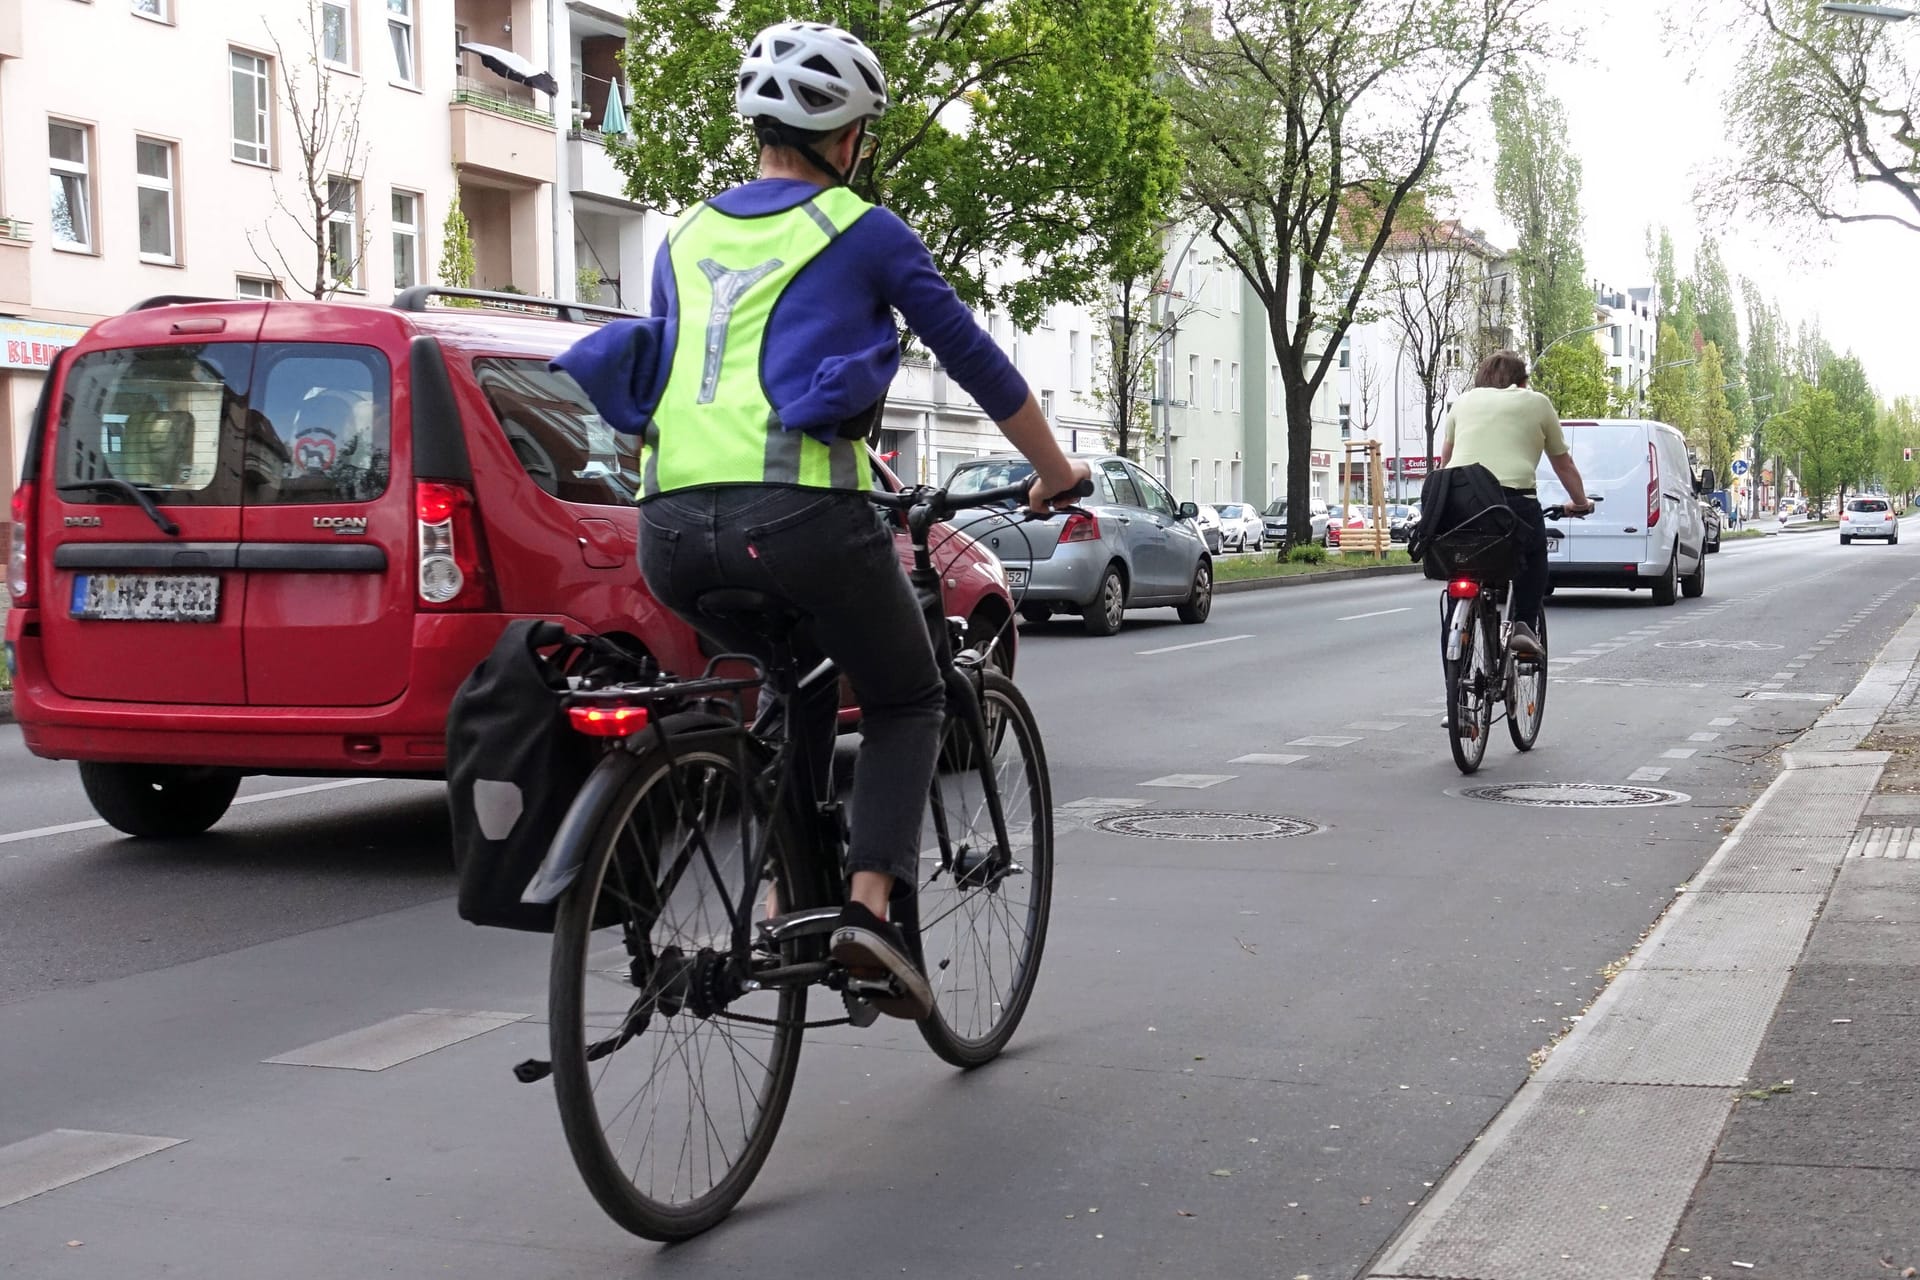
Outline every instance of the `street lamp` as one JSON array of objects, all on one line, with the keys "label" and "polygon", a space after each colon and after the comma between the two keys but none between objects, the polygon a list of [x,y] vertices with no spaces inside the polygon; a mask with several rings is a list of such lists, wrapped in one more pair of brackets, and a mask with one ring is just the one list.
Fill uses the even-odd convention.
[{"label": "street lamp", "polygon": [[1699,363],[1695,357],[1682,360],[1669,362],[1652,366],[1642,372],[1632,385],[1633,389],[1632,399],[1637,403],[1644,398],[1641,393],[1651,376],[1661,370],[1670,368],[1691,366]]},{"label": "street lamp", "polygon": [[1533,366],[1536,372],[1545,354],[1555,346],[1571,338],[1596,332],[1611,327],[1609,322],[1577,329],[1552,340],[1543,346],[1539,354],[1535,357]]},{"label": "street lamp", "polygon": [[1820,5],[1821,12],[1836,16],[1861,18],[1880,21],[1899,22],[1915,16],[1917,11],[1899,7],[1867,3],[1847,3],[1830,0]]}]

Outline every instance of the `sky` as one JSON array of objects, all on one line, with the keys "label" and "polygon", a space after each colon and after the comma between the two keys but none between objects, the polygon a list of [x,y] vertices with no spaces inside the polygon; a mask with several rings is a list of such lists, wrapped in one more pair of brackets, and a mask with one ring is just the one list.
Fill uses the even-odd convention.
[{"label": "sky", "polygon": [[[1665,0],[1619,0],[1603,6],[1577,0],[1548,0],[1551,19],[1563,24],[1590,23],[1578,43],[1579,60],[1550,68],[1547,83],[1564,104],[1572,147],[1583,160],[1587,274],[1620,290],[1652,281],[1644,247],[1646,226],[1665,224],[1672,230],[1683,275],[1698,237],[1693,191],[1714,156],[1725,150],[1721,96],[1730,75],[1733,42],[1715,46],[1711,29],[1676,54],[1666,48]],[[1731,276],[1748,275],[1783,302],[1791,319],[1816,315],[1830,344],[1857,353],[1882,396],[1920,394],[1920,360],[1913,355],[1913,300],[1920,295],[1920,233],[1889,227],[1850,226],[1815,232],[1811,244],[1783,250],[1776,235],[1762,227],[1715,225]],[[1512,243],[1482,182],[1478,190],[1462,189],[1461,212],[1471,224],[1484,226],[1497,242]],[[1919,22],[1905,23],[1894,35],[1920,45]],[[1698,0],[1687,12],[1711,7],[1713,0]],[[1492,169],[1490,148],[1477,168]]]}]

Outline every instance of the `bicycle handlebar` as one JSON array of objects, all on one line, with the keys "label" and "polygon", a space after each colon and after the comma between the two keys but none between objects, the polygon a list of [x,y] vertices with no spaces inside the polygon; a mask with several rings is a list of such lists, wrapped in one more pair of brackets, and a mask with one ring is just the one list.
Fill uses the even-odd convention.
[{"label": "bicycle handlebar", "polygon": [[[1567,511],[1565,505],[1554,505],[1543,509],[1543,518],[1550,520],[1558,520],[1566,518],[1579,519],[1584,519],[1588,513],[1572,514]],[[1596,506],[1605,499],[1597,496],[1589,496],[1588,501]]]},{"label": "bicycle handlebar", "polygon": [[[1024,505],[1031,493],[1032,483],[1030,479],[958,496],[952,495],[948,489],[923,486],[908,487],[896,492],[874,492],[870,496],[877,505],[909,513],[911,525],[917,518],[931,524],[949,519],[960,510],[999,505],[1010,502]],[[1091,480],[1085,480],[1055,498],[1078,498],[1091,496],[1094,490]]]}]

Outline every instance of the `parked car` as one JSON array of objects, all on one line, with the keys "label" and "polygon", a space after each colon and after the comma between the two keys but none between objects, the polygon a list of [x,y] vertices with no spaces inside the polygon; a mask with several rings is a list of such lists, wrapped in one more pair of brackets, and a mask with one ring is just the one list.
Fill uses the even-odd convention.
[{"label": "parked car", "polygon": [[[636,568],[639,475],[632,439],[613,432],[551,358],[587,332],[588,308],[546,303],[554,317],[434,306],[445,291],[406,291],[391,308],[312,302],[173,302],[160,298],[93,326],[51,369],[30,430],[14,512],[6,652],[23,739],[37,756],[77,760],[89,800],[108,823],[135,836],[189,836],[217,822],[246,774],[441,777],[449,700],[510,619],[534,616],[614,637],[678,673],[700,672],[715,649],[649,595]],[[950,529],[930,541],[949,587],[948,610],[980,637],[1005,631],[997,656],[1012,663],[1012,599],[997,559]]]},{"label": "parked car", "polygon": [[1356,504],[1335,505],[1328,532],[1328,545],[1333,548],[1339,548],[1341,529],[1366,529],[1372,522],[1372,508],[1370,504]]},{"label": "parked car", "polygon": [[[1714,487],[1712,472],[1692,473],[1683,436],[1671,426],[1649,420],[1617,419],[1563,422],[1570,449],[1590,494],[1603,500],[1587,518],[1549,524],[1549,587],[1648,588],[1656,604],[1671,605],[1683,594],[1698,598],[1706,588],[1706,529],[1698,499],[1703,491]],[[1537,480],[1543,506],[1567,501],[1566,493],[1543,458]]]},{"label": "parked car", "polygon": [[1399,543],[1407,543],[1418,520],[1417,510],[1413,505],[1396,503],[1387,505],[1386,511],[1389,527],[1390,540]]},{"label": "parked car", "polygon": [[1250,503],[1227,503],[1216,508],[1221,522],[1222,548],[1243,551],[1261,551],[1266,541],[1265,527],[1261,516]]},{"label": "parked car", "polygon": [[[1261,515],[1265,540],[1276,544],[1284,549],[1288,546],[1289,540],[1287,499],[1279,498],[1269,503]],[[1310,525],[1312,540],[1324,546],[1327,541],[1327,533],[1331,520],[1325,500],[1316,498],[1311,500]]]},{"label": "parked car", "polygon": [[[1137,465],[1116,455],[1087,456],[1097,491],[1075,512],[1040,521],[1022,521],[1008,513],[964,511],[955,524],[1000,557],[1024,619],[1042,624],[1057,612],[1079,613],[1090,635],[1114,635],[1128,609],[1174,606],[1183,622],[1201,624],[1209,616],[1214,585],[1212,558],[1197,526],[1198,506],[1175,501],[1164,485]],[[964,494],[1018,481],[1032,474],[1031,464],[1017,456],[980,459],[960,465],[949,480],[954,492]]]},{"label": "parked car", "polygon": [[1725,514],[1717,502],[1710,500],[1702,500],[1700,505],[1706,536],[1706,550],[1708,554],[1717,553],[1720,549],[1722,535],[1726,520]]},{"label": "parked car", "polygon": [[1847,501],[1840,515],[1839,541],[1844,546],[1859,538],[1882,538],[1890,544],[1897,544],[1899,538],[1898,519],[1889,501],[1882,497],[1857,497]]},{"label": "parked car", "polygon": [[1207,504],[1197,504],[1196,525],[1202,536],[1209,553],[1217,554],[1222,550],[1223,540],[1222,521],[1216,508]]}]

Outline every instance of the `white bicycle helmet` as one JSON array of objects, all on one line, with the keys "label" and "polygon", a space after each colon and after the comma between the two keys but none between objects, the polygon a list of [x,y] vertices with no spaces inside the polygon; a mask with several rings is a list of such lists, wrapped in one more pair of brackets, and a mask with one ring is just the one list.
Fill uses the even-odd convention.
[{"label": "white bicycle helmet", "polygon": [[881,116],[889,105],[879,61],[860,39],[834,26],[808,22],[784,22],[765,28],[753,40],[738,73],[736,102],[739,113],[748,118],[769,117],[791,128],[828,134],[852,124]]}]

